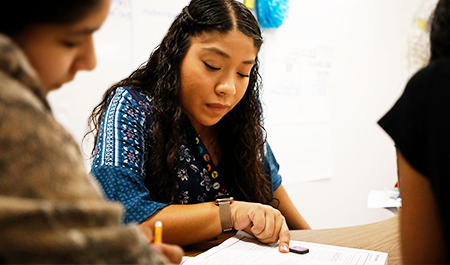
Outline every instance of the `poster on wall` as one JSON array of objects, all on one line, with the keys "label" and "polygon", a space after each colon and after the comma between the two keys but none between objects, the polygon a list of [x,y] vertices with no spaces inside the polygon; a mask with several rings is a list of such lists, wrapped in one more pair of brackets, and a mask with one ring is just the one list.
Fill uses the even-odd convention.
[{"label": "poster on wall", "polygon": [[301,40],[289,30],[290,25],[289,20],[278,29],[264,31],[264,37],[265,43],[260,55],[264,90],[263,95],[265,119],[265,127],[267,131],[267,138],[280,166],[280,174],[282,175],[284,184],[323,179],[332,177],[330,117],[329,99],[330,79],[334,49],[331,45],[327,46]]}]

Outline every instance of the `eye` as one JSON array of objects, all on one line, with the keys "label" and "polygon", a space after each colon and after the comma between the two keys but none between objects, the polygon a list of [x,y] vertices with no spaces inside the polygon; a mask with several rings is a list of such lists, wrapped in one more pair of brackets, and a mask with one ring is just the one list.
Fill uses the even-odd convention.
[{"label": "eye", "polygon": [[238,72],[237,73],[240,77],[247,78],[250,76],[248,75],[242,74]]},{"label": "eye", "polygon": [[210,65],[205,62],[204,61],[205,66],[210,69],[216,71],[221,69],[219,68],[217,68]]},{"label": "eye", "polygon": [[81,45],[81,42],[73,41],[71,41],[63,40],[62,43],[65,47],[70,48],[74,48]]}]

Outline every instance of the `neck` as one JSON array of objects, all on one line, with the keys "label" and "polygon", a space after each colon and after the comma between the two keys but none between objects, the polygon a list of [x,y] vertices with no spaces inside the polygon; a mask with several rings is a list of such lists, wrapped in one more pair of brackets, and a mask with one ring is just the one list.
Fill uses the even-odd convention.
[{"label": "neck", "polygon": [[212,126],[210,127],[206,127],[204,131],[203,129],[200,133],[199,131],[198,134],[209,153],[212,160],[215,165],[218,166],[221,159],[221,152],[218,141],[217,134],[215,129],[216,128]]},{"label": "neck", "polygon": [[211,143],[214,140],[216,136],[216,132],[214,127],[210,126],[208,127],[203,127],[201,130],[197,131],[197,133],[205,144],[205,142]]}]

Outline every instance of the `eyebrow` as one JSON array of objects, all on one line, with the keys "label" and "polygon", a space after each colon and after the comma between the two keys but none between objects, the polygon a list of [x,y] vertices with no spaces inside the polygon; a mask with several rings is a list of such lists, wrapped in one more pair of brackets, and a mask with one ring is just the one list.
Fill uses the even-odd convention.
[{"label": "eyebrow", "polygon": [[70,35],[87,35],[91,34],[95,32],[100,28],[98,27],[94,28],[83,28],[78,30],[74,30],[69,32]]},{"label": "eyebrow", "polygon": [[[205,47],[201,49],[203,50],[210,51],[215,53],[225,58],[230,58],[230,55],[221,50],[214,47]],[[257,62],[254,60],[247,60],[242,62],[245,64],[254,64]]]}]

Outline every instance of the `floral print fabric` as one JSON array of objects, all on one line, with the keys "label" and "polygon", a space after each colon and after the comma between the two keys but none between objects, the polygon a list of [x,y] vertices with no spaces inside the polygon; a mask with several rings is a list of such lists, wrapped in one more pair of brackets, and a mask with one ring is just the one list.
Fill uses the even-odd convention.
[{"label": "floral print fabric", "polygon": [[[100,183],[108,199],[121,202],[126,207],[126,215],[125,222],[143,222],[158,210],[167,206],[168,204],[152,201],[149,190],[145,187],[145,165],[146,155],[152,151],[148,139],[152,139],[152,99],[128,87],[118,87],[111,96],[106,110],[101,122],[101,129],[96,144],[91,172]],[[219,192],[226,193],[228,188],[226,181],[220,174],[220,166],[216,167],[210,159],[209,154],[195,130],[190,123],[186,122],[185,134],[180,147],[180,153],[177,183],[179,192],[179,199],[182,204],[191,204],[212,201]],[[281,183],[281,177],[278,173],[278,165],[267,143],[263,165],[266,172],[271,175],[273,192]],[[186,137],[193,137],[192,141],[186,141]],[[188,117],[182,117],[188,121]]]}]

